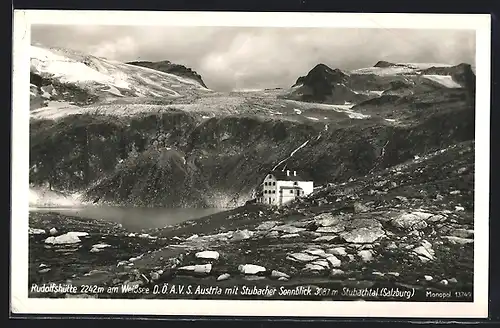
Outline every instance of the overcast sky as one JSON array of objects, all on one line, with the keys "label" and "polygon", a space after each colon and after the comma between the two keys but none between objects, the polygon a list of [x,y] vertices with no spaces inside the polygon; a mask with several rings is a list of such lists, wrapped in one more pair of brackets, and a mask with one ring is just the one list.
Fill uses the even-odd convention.
[{"label": "overcast sky", "polygon": [[475,65],[475,31],[445,30],[364,29],[314,28],[208,27],[175,27],[85,26],[39,25],[32,27],[32,44],[47,46],[64,47],[120,61],[146,60],[151,61],[168,60],[190,67],[199,73],[208,87],[215,90],[246,89],[280,87],[291,87],[298,77],[305,74],[318,63],[324,63],[332,68],[351,69],[372,66],[380,59],[395,62],[426,62],[456,64],[463,62]]}]

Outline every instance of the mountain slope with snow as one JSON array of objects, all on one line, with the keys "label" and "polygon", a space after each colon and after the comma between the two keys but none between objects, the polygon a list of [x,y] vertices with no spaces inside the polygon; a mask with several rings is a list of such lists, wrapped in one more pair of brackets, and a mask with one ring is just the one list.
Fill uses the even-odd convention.
[{"label": "mountain slope with snow", "polygon": [[349,72],[333,69],[323,64],[316,65],[306,76],[300,77],[295,84],[282,97],[301,101],[322,102],[336,104],[353,103],[357,104],[367,100],[377,98],[384,94],[400,95],[402,96],[429,92],[438,88],[447,93],[446,89],[470,89],[475,82],[474,74],[471,66],[466,64],[455,65],[432,63],[392,63],[381,61],[372,67],[356,69]]}]

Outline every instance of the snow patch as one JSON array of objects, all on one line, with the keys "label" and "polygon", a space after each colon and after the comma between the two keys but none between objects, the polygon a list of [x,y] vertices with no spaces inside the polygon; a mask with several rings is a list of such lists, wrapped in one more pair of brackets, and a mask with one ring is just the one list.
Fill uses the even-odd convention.
[{"label": "snow patch", "polygon": [[293,109],[296,114],[300,115],[302,112],[301,110],[295,108]]},{"label": "snow patch", "polygon": [[315,117],[307,117],[308,119],[316,121],[319,121],[319,119]]}]

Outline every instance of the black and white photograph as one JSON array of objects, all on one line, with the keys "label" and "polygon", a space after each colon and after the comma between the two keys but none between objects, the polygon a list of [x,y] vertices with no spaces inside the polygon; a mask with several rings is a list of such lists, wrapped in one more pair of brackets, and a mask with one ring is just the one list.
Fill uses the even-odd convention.
[{"label": "black and white photograph", "polygon": [[[21,238],[14,240],[11,275],[21,287],[18,304],[77,304],[63,313],[80,313],[85,307],[105,311],[103,305],[125,299],[137,301],[126,308],[160,311],[162,302],[181,302],[184,313],[209,312],[230,305],[247,315],[254,303],[270,312],[275,303],[281,307],[275,314],[294,316],[321,310],[321,315],[359,315],[380,310],[387,316],[389,304],[420,313],[438,314],[446,309],[458,315],[487,313],[489,101],[489,15],[472,15],[440,20],[422,15],[391,20],[371,13],[353,20],[335,13],[285,21],[287,14],[274,13],[278,23],[265,27],[272,14],[266,14],[259,25],[258,12],[231,20],[236,13],[211,13],[197,26],[194,14],[191,23],[165,11],[142,17],[140,13],[84,13],[54,15],[25,13],[14,52],[14,138],[13,181],[12,233]],[[152,307],[144,299],[161,302]],[[240,24],[223,23],[224,17]]]}]

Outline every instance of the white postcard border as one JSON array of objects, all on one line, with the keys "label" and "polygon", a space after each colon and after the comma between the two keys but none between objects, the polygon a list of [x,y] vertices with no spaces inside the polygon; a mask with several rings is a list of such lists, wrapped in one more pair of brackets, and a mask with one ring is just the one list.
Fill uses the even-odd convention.
[{"label": "white postcard border", "polygon": [[[464,318],[485,318],[488,314],[489,203],[490,75],[490,56],[491,30],[490,15],[440,14],[297,13],[190,12],[148,12],[102,11],[15,10],[14,14],[13,59],[12,159],[11,240],[11,312],[18,314],[70,314],[199,315],[327,317],[395,317]],[[476,29],[476,113],[474,219],[475,238],[474,249],[474,302],[468,303],[446,302],[393,302],[315,301],[166,300],[30,299],[28,295],[28,232],[29,158],[29,53],[31,24],[90,25],[158,25],[185,26],[232,26],[303,27],[441,29]]]}]

